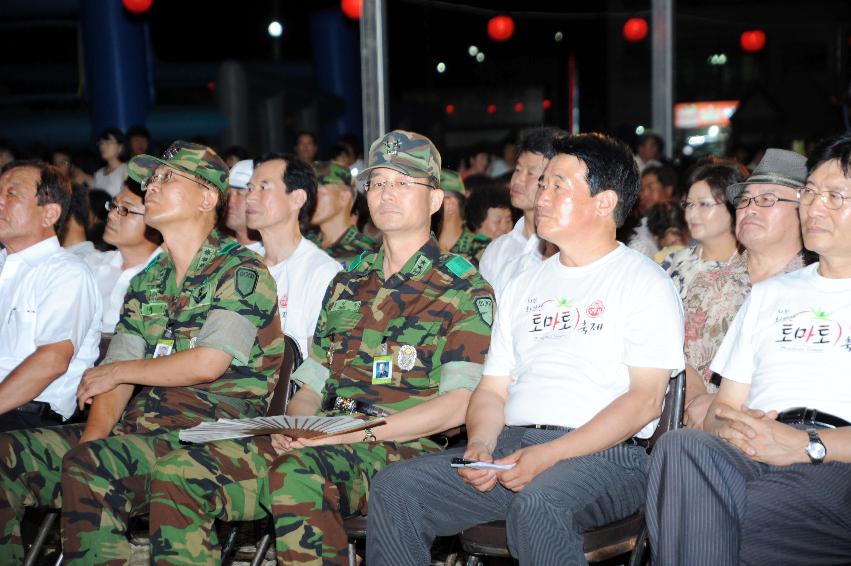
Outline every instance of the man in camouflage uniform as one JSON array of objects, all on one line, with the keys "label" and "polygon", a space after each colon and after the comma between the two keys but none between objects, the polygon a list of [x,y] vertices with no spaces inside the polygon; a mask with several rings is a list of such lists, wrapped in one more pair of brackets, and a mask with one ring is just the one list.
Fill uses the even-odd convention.
[{"label": "man in camouflage uniform", "polygon": [[374,252],[378,246],[372,238],[361,233],[357,227],[355,209],[357,194],[350,171],[334,163],[329,163],[317,168],[318,191],[316,208],[310,221],[319,229],[308,234],[308,238],[322,248],[345,267],[355,260],[364,252]]},{"label": "man in camouflage uniform", "polygon": [[441,450],[430,436],[462,424],[470,393],[479,379],[488,345],[493,313],[492,291],[466,259],[440,250],[430,233],[430,216],[439,209],[444,194],[437,190],[440,156],[429,140],[416,133],[395,131],[373,143],[368,168],[363,172],[370,211],[386,237],[379,252],[366,255],[332,280],[320,314],[309,357],[292,376],[302,387],[287,406],[289,415],[334,414],[335,401],[351,400],[362,413],[387,414],[386,425],[317,441],[279,436],[216,442],[176,452],[158,462],[151,488],[152,559],[158,564],[213,564],[219,557],[212,521],[263,518],[270,509],[275,520],[277,558],[280,564],[347,564],[347,541],[341,518],[360,511],[365,513],[370,478],[391,462]]},{"label": "man in camouflage uniform", "polygon": [[[131,281],[118,325],[103,364],[86,372],[77,391],[79,405],[92,404],[88,423],[0,435],[0,564],[20,563],[23,558],[19,522],[26,506],[62,506],[63,549],[66,564],[125,564],[131,553],[125,532],[130,514],[146,510],[150,470],[158,457],[180,447],[177,431],[204,421],[264,415],[276,381],[276,372],[282,360],[283,344],[273,279],[257,257],[233,240],[220,237],[214,226],[224,210],[228,167],[210,148],[176,141],[161,159],[137,155],[130,164],[130,176],[146,185],[145,221],[163,234],[167,249]],[[131,399],[135,385],[142,390]]]},{"label": "man in camouflage uniform", "polygon": [[442,217],[439,240],[441,248],[462,256],[477,266],[482,255],[490,240],[486,236],[475,234],[467,228],[464,215],[466,200],[464,184],[459,174],[453,171],[444,169],[440,175],[440,187],[445,194],[442,210]]}]

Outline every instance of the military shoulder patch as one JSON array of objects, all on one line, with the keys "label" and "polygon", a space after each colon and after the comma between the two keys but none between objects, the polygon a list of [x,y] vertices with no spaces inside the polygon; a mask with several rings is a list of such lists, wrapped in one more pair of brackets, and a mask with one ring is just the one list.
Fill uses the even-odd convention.
[{"label": "military shoulder patch", "polygon": [[493,323],[493,300],[489,297],[478,297],[473,300],[479,316],[486,325],[490,327]]},{"label": "military shoulder patch", "polygon": [[446,263],[446,267],[455,275],[458,277],[462,277],[469,273],[473,268],[473,264],[461,256],[457,255]]},{"label": "military shoulder patch", "polygon": [[491,239],[489,237],[482,234],[475,234],[474,238],[479,241],[484,242],[489,242]]},{"label": "military shoulder patch", "polygon": [[254,292],[256,288],[258,280],[258,273],[254,268],[240,267],[236,269],[235,280],[235,289],[244,299]]}]

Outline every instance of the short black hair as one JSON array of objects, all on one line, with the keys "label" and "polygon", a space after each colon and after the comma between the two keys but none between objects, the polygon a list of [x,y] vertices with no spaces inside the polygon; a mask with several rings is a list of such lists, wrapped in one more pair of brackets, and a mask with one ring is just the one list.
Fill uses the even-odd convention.
[{"label": "short black hair", "polygon": [[612,190],[617,194],[618,200],[613,216],[616,226],[621,226],[637,200],[640,188],[639,173],[633,154],[629,147],[620,140],[601,133],[590,133],[558,138],[553,145],[556,154],[572,155],[585,164],[587,170],[586,179],[592,197],[606,190]]},{"label": "short black hair", "polygon": [[98,222],[107,222],[108,212],[105,207],[106,203],[111,202],[112,197],[109,193],[102,189],[93,188],[89,190],[89,195],[90,209],[92,213],[97,219]]},{"label": "short black hair", "polygon": [[318,138],[316,134],[310,131],[302,130],[303,131],[298,131],[294,137],[295,143],[294,145],[298,143],[300,137],[305,135],[310,136],[314,144],[318,145]]},{"label": "short black hair", "polygon": [[151,135],[149,131],[144,126],[140,125],[133,125],[128,128],[126,134],[126,138],[129,139],[133,137],[142,137],[151,142]]},{"label": "short black hair", "polygon": [[342,155],[346,154],[350,155],[355,159],[354,151],[349,145],[338,141],[331,148],[330,156],[332,160],[337,158]]},{"label": "short black hair", "polygon": [[837,160],[841,171],[846,178],[851,177],[851,134],[844,134],[825,139],[818,143],[815,148],[811,151],[807,164],[808,173],[812,173],[816,168],[825,163],[832,160]]},{"label": "short black hair", "polygon": [[651,174],[655,175],[661,184],[666,187],[673,187],[673,192],[677,193],[677,174],[673,167],[664,164],[660,165],[651,165],[646,167],[641,173],[641,178]]},{"label": "short black hair", "polygon": [[288,194],[300,188],[305,191],[307,198],[300,211],[299,220],[306,223],[312,216],[316,205],[317,191],[317,177],[313,167],[289,153],[267,152],[254,160],[254,168],[267,161],[280,160],[286,162],[282,178]]},{"label": "short black hair", "polygon": [[126,143],[127,139],[123,131],[113,126],[102,131],[98,137],[98,141],[107,141],[113,138],[123,148],[119,154],[118,159],[123,162],[127,162],[129,158],[129,150]]},{"label": "short black hair", "polygon": [[713,157],[709,157],[699,163],[689,176],[689,188],[685,194],[686,198],[692,185],[701,181],[707,182],[714,200],[718,203],[723,203],[731,217],[731,228],[735,228],[736,215],[734,206],[726,197],[726,188],[733,184],[742,182],[747,176],[747,170],[740,164],[734,161]]},{"label": "short black hair", "polygon": [[88,232],[90,207],[89,190],[85,185],[73,183],[72,188],[68,216],[74,220],[83,228],[86,233]]},{"label": "short black hair", "polygon": [[42,160],[17,160],[9,163],[0,170],[0,175],[19,167],[31,167],[37,169],[41,174],[36,186],[36,201],[39,206],[43,206],[47,204],[58,204],[60,208],[60,215],[54,224],[54,230],[57,235],[63,232],[65,223],[69,210],[72,193],[71,181],[56,167]]},{"label": "short black hair", "polygon": [[565,131],[555,127],[546,127],[541,127],[531,128],[523,131],[517,148],[517,155],[527,152],[543,155],[546,159],[550,159],[556,154],[553,144],[555,140],[568,135]]},{"label": "short black hair", "polygon": [[660,152],[664,152],[665,143],[664,138],[659,134],[655,132],[648,132],[643,134],[638,138],[636,147],[640,146],[647,141],[652,139],[656,142]]},{"label": "short black hair", "polygon": [[227,158],[232,156],[236,158],[240,161],[244,160],[249,158],[249,154],[247,150],[243,147],[238,145],[233,145],[225,149],[221,156],[223,160],[227,160]]},{"label": "short black hair", "polygon": [[494,208],[504,208],[511,211],[510,194],[506,191],[494,183],[491,187],[485,186],[481,186],[477,190],[473,191],[467,201],[466,212],[466,220],[468,228],[474,232],[480,229],[486,218],[489,209]]},{"label": "short black hair", "polygon": [[685,218],[684,210],[677,201],[665,201],[652,205],[646,214],[647,220],[647,227],[651,234],[661,239],[670,231],[676,231],[682,234],[688,234],[688,228]]}]

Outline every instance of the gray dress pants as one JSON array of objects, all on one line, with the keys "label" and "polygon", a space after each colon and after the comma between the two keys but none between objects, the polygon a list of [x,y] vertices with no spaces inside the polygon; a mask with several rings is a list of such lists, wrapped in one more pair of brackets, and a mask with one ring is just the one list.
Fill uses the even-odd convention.
[{"label": "gray dress pants", "polygon": [[[623,518],[637,511],[645,499],[647,454],[643,448],[623,444],[593,455],[561,461],[537,477],[517,494],[498,485],[493,490],[483,493],[466,484],[450,465],[451,458],[463,455],[463,448],[394,464],[379,472],[372,481],[369,499],[367,543],[367,565],[372,566],[426,565],[430,563],[430,548],[435,537],[452,535],[478,524],[498,520],[506,520],[509,550],[522,566],[562,566],[586,563],[580,533]],[[568,432],[507,427],[499,438],[494,455],[495,459],[509,454],[520,448],[550,441]]]},{"label": "gray dress pants", "polygon": [[656,445],[652,454],[647,496],[646,513],[654,566],[794,565],[851,565],[851,464],[837,463],[773,466],[753,461],[735,447],[708,433],[687,428],[666,433]]}]

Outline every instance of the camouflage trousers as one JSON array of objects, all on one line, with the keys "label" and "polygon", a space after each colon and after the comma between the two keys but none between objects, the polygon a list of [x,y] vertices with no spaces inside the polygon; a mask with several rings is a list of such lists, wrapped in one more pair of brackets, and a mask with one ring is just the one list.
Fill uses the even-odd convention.
[{"label": "camouflage trousers", "polygon": [[261,519],[271,514],[274,518],[278,564],[347,565],[347,537],[342,525],[343,518],[358,512],[366,513],[369,483],[374,474],[393,462],[440,450],[436,444],[426,439],[402,443],[387,442],[321,446],[297,450],[279,457],[273,452],[268,436],[254,439],[215,442],[175,452],[159,460],[155,468],[151,485],[150,525],[153,563],[160,565],[219,564],[220,547],[213,524],[215,519],[238,521]]},{"label": "camouflage trousers", "polygon": [[62,426],[0,434],[0,564],[18,564],[24,562],[20,523],[26,507],[62,507],[62,537],[64,564],[122,565],[128,563],[130,548],[126,533],[129,516],[146,510],[151,468],[157,457],[171,452],[180,446],[176,432],[156,434],[124,434],[81,444],[79,440],[83,431],[83,425]]}]

